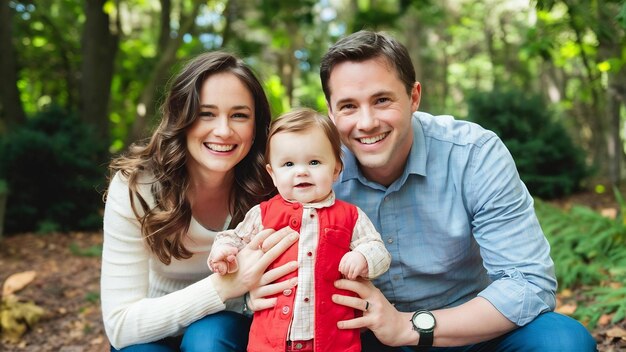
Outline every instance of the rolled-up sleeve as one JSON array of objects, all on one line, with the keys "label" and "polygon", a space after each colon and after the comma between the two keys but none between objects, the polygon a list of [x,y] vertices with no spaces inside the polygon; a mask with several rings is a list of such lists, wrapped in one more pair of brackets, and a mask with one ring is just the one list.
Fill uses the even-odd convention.
[{"label": "rolled-up sleeve", "polygon": [[518,326],[523,326],[540,314],[554,309],[557,284],[554,272],[554,264],[550,256],[550,248],[535,214],[533,199],[520,179],[511,155],[499,138],[492,134],[488,134],[484,143],[474,149],[466,181],[467,198],[473,214],[472,231],[479,246],[484,265],[493,282],[478,294],[493,304],[501,313]]}]

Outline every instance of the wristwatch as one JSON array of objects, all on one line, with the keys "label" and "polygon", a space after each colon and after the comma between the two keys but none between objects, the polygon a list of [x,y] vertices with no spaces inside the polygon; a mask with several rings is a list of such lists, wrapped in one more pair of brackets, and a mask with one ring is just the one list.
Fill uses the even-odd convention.
[{"label": "wristwatch", "polygon": [[417,310],[413,315],[411,319],[413,329],[419,333],[419,338],[418,347],[430,347],[433,345],[433,341],[434,329],[436,325],[436,321],[434,315],[430,311],[424,310]]}]

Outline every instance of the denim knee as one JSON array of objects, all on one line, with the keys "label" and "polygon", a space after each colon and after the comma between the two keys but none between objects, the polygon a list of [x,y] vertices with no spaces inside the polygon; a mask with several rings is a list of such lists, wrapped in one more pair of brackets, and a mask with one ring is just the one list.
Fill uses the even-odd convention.
[{"label": "denim knee", "polygon": [[228,311],[222,311],[205,317],[189,325],[184,333],[181,345],[181,351],[185,352],[206,351],[224,352],[239,351],[245,352],[247,345],[251,319],[241,314]]},{"label": "denim knee", "polygon": [[579,352],[597,351],[597,344],[587,329],[579,322],[567,316],[552,312],[540,314],[533,322],[510,333],[502,342],[503,350],[514,351],[564,351]]}]

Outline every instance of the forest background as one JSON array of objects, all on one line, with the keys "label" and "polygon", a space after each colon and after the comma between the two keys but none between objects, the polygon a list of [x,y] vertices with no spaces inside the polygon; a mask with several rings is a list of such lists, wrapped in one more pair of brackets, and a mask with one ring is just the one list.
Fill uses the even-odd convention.
[{"label": "forest background", "polygon": [[[581,320],[593,332],[604,350],[626,347],[626,250],[626,204],[622,198],[626,135],[626,3],[616,0],[299,0],[68,0],[28,1],[0,0],[0,239],[4,258],[0,258],[0,283],[13,274],[8,263],[12,256],[26,255],[18,250],[8,250],[7,244],[22,237],[46,243],[60,234],[74,239],[88,233],[100,239],[103,194],[107,187],[107,162],[131,143],[146,137],[159,117],[159,107],[169,79],[188,58],[211,49],[234,52],[252,66],[263,82],[275,116],[296,106],[309,106],[323,112],[327,111],[319,79],[319,60],[336,39],[360,29],[387,31],[405,44],[410,51],[423,92],[420,110],[475,121],[499,134],[515,158],[521,176],[536,200],[537,213],[551,245],[560,285],[560,310]],[[593,208],[558,201],[583,191],[611,197],[611,207]],[[101,242],[90,243],[85,248],[65,239],[69,255],[98,258]],[[16,291],[3,295],[1,314],[26,301]],[[82,297],[85,304],[97,307],[99,298],[96,286]],[[25,330],[12,335],[3,320],[3,337],[19,343]],[[40,315],[35,319],[15,318],[15,326],[32,327]],[[47,311],[42,320],[53,321],[58,314]],[[33,305],[46,305],[34,295]],[[37,253],[44,258],[48,243]]]}]

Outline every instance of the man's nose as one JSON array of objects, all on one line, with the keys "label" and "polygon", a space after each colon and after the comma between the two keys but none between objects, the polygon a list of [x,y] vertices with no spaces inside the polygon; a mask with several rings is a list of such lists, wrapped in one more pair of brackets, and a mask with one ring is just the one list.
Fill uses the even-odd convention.
[{"label": "man's nose", "polygon": [[357,128],[361,130],[371,130],[377,128],[379,125],[379,119],[375,116],[375,112],[371,108],[367,107],[363,107],[360,112],[360,116],[358,118],[357,124]]}]

